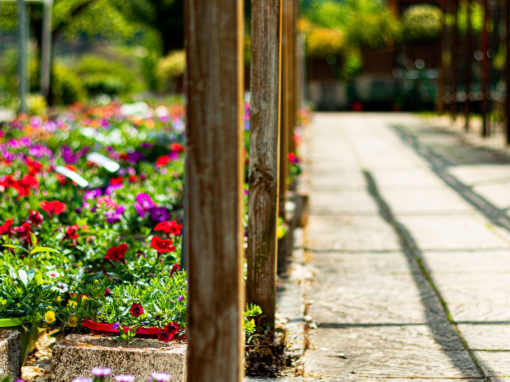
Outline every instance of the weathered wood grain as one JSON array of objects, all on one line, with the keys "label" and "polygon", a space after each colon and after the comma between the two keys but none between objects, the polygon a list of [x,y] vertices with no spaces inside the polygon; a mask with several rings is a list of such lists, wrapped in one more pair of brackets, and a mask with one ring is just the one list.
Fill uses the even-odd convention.
[{"label": "weathered wood grain", "polygon": [[188,261],[189,303],[188,312],[188,337],[189,345],[187,367],[187,380],[191,382],[228,382],[241,381],[243,373],[243,339],[242,322],[244,299],[244,290],[242,286],[242,159],[243,65],[242,51],[243,37],[243,0],[187,0],[185,26],[186,32],[187,74],[186,86],[187,100],[187,173],[188,179],[186,217],[188,224],[186,242]]},{"label": "weathered wood grain", "polygon": [[267,318],[267,323],[274,325],[276,290],[276,270],[279,158],[281,46],[281,0],[253,0],[252,5],[251,99],[249,197],[248,237],[247,260],[248,265],[247,282],[247,293],[248,301],[260,305]]}]

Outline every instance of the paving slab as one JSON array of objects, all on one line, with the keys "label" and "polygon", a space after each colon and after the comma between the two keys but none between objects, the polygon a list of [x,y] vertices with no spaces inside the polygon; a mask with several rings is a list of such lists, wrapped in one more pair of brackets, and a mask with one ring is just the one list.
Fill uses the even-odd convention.
[{"label": "paving slab", "polygon": [[324,214],[331,215],[352,215],[367,214],[377,216],[378,214],[378,207],[372,197],[362,190],[350,191],[343,190],[331,191],[320,191],[314,190],[314,197],[311,201],[310,205],[312,213],[318,215]]},{"label": "paving slab", "polygon": [[396,188],[400,189],[413,188],[421,189],[425,188],[444,188],[444,183],[437,176],[433,174],[428,170],[416,171],[397,171],[393,170],[381,171],[376,171],[373,175],[380,189],[384,190],[388,188]]},{"label": "paving slab", "polygon": [[324,216],[316,215],[312,210],[309,220],[307,247],[312,250],[359,250],[363,251],[378,250],[400,250],[398,239],[393,230],[379,217],[345,215],[341,216]]},{"label": "paving slab", "polygon": [[[472,353],[480,362],[485,375],[492,377],[496,377],[500,378],[503,377],[510,378],[510,352],[506,351],[505,352],[491,351],[476,351]],[[492,380],[498,380],[497,378]]]},{"label": "paving slab", "polygon": [[457,325],[467,343],[470,350],[477,350],[493,351],[500,350],[510,352],[510,321],[478,321]]},{"label": "paving slab", "polygon": [[396,216],[402,214],[425,215],[441,215],[471,213],[475,211],[473,207],[466,203],[459,195],[452,191],[444,188],[420,188],[392,190],[383,190],[382,195]]},{"label": "paving slab", "polygon": [[425,216],[403,216],[399,217],[400,222],[405,226],[415,239],[419,248],[423,251],[431,249],[448,249],[465,248],[480,249],[509,248],[509,244],[494,233],[480,220],[463,215]]}]

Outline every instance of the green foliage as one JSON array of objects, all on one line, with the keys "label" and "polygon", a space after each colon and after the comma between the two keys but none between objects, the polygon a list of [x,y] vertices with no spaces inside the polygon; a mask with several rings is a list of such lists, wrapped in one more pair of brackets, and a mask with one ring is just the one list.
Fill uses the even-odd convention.
[{"label": "green foliage", "polygon": [[347,28],[348,36],[351,44],[359,46],[363,46],[374,49],[378,49],[390,46],[399,35],[400,30],[398,22],[388,10],[380,10],[382,11],[371,13],[365,12],[354,13]]},{"label": "green foliage", "polygon": [[158,64],[156,72],[162,84],[167,84],[171,81],[184,75],[186,67],[186,56],[184,50],[172,51],[168,56],[161,59]]},{"label": "green foliage", "polygon": [[85,91],[80,78],[75,72],[62,65],[56,63],[53,67],[52,85],[55,103],[63,105],[67,105],[84,100],[85,98]]},{"label": "green foliage", "polygon": [[128,94],[140,89],[141,83],[137,79],[135,73],[124,65],[122,62],[104,58],[97,55],[84,55],[76,64],[76,71],[82,81],[87,93],[91,97],[102,94],[111,95]]},{"label": "green foliage", "polygon": [[439,7],[431,5],[416,5],[408,8],[404,13],[401,20],[402,24],[403,38],[409,42],[431,42],[435,41],[439,38],[442,28],[443,13]]},{"label": "green foliage", "polygon": [[[51,283],[44,279],[43,275],[37,269],[17,269],[17,261],[11,258],[12,264],[12,268],[5,272],[0,273],[0,318],[21,318],[25,322],[37,322],[41,320],[45,312],[52,310],[52,305],[59,293],[57,289],[53,287]],[[10,256],[4,253],[3,258]],[[5,267],[5,259],[3,264]]]},{"label": "green foliage", "polygon": [[340,55],[345,45],[345,38],[343,33],[339,29],[316,27],[315,28],[311,28],[307,36],[306,43],[306,52],[309,57],[326,58]]},{"label": "green foliage", "polygon": [[47,105],[46,101],[44,97],[40,95],[30,95],[28,99],[28,106],[29,114],[34,115],[41,116],[45,116],[47,113]]},{"label": "green foliage", "polygon": [[[483,9],[480,3],[476,2],[472,2],[471,11],[471,21],[472,29],[473,33],[477,35],[481,33],[483,25],[483,20],[484,14]],[[468,8],[467,4],[463,3],[459,6],[458,17],[458,27],[460,35],[465,35],[467,31],[467,20]]]}]

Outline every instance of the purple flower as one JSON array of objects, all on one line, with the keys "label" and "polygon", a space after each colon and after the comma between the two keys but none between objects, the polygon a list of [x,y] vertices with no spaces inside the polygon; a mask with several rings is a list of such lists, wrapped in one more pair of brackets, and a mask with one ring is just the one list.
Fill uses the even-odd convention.
[{"label": "purple flower", "polygon": [[31,146],[29,149],[29,154],[34,157],[39,158],[46,156],[47,157],[52,157],[53,155],[50,149],[43,145],[38,144]]},{"label": "purple flower", "polygon": [[105,212],[106,221],[110,224],[112,224],[116,223],[120,221],[122,217],[122,215],[125,209],[122,205],[118,207],[113,211],[109,211]]},{"label": "purple flower", "polygon": [[7,161],[9,162],[14,160],[16,157],[16,155],[8,151],[4,151],[2,154],[3,158]]},{"label": "purple flower", "polygon": [[155,207],[155,204],[150,196],[146,193],[139,193],[136,197],[136,201],[141,205],[144,210],[148,210],[153,207]]},{"label": "purple flower", "polygon": [[104,118],[101,121],[101,127],[107,128],[110,127],[110,124],[108,120]]},{"label": "purple flower", "polygon": [[80,377],[73,379],[72,382],[92,382],[92,378],[88,377]]},{"label": "purple flower", "polygon": [[178,301],[181,302],[184,300],[184,296],[180,295],[179,297],[178,295]]},{"label": "purple flower", "polygon": [[149,210],[149,212],[152,220],[156,222],[164,222],[170,220],[171,216],[170,210],[164,207],[154,207]]},{"label": "purple flower", "polygon": [[100,378],[104,378],[112,374],[112,369],[108,368],[98,367],[94,367],[93,369],[92,367],[91,374],[95,377]]},{"label": "purple flower", "polygon": [[90,190],[85,192],[83,199],[85,201],[94,199],[102,195],[101,189],[93,189],[95,190]]},{"label": "purple flower", "polygon": [[130,152],[127,154],[128,158],[128,160],[131,164],[135,164],[141,160],[143,159],[143,154],[139,152],[135,151],[134,152]]},{"label": "purple flower", "polygon": [[146,213],[150,210],[156,206],[154,202],[148,194],[144,193],[139,193],[136,197],[136,201],[134,204],[134,206],[140,216],[145,217]]},{"label": "purple flower", "polygon": [[152,149],[153,145],[151,143],[147,142],[142,142],[141,145],[142,148],[147,149]]},{"label": "purple flower", "polygon": [[116,191],[118,189],[123,188],[123,184],[114,184],[110,185],[106,188],[105,193],[106,195],[110,195]]},{"label": "purple flower", "polygon": [[112,325],[112,329],[116,330],[120,329],[120,324],[121,323],[117,322]]}]

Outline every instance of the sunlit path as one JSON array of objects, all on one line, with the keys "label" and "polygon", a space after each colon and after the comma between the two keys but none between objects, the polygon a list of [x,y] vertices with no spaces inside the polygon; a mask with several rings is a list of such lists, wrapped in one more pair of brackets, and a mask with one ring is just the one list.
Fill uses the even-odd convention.
[{"label": "sunlit path", "polygon": [[510,162],[492,153],[464,146],[452,135],[430,127],[426,122],[414,116],[393,114],[317,114],[309,132],[309,174],[312,206],[307,245],[316,278],[308,290],[309,314],[318,327],[310,331],[310,347],[305,358],[305,380],[321,379],[334,381],[357,380],[466,379],[481,380],[510,374],[510,342],[505,340],[510,329],[510,310],[507,303],[510,298],[510,235],[506,227],[505,183],[510,171]]}]

